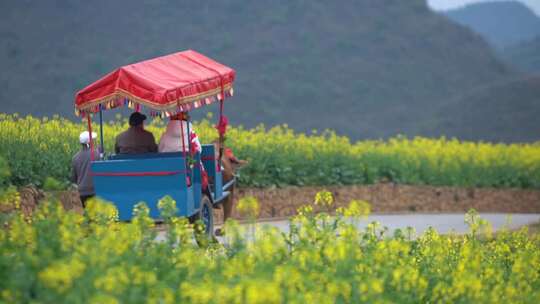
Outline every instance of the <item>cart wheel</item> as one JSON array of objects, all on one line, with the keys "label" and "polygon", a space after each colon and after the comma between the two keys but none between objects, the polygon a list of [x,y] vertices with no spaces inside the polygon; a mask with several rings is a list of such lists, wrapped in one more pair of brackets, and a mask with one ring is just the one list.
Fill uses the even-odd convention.
[{"label": "cart wheel", "polygon": [[[197,241],[200,245],[200,239],[201,233],[197,233],[197,231],[204,231],[204,235],[210,240],[214,239],[213,231],[214,227],[213,214],[213,209],[210,200],[207,196],[203,196],[201,200],[201,207],[198,213],[197,213],[189,220],[195,224],[196,233],[195,234]],[[199,225],[204,224],[204,229]]]},{"label": "cart wheel", "polygon": [[214,227],[213,212],[213,208],[211,203],[208,197],[204,196],[202,197],[201,203],[200,218],[205,226],[205,233],[210,237],[214,236],[213,235]]}]

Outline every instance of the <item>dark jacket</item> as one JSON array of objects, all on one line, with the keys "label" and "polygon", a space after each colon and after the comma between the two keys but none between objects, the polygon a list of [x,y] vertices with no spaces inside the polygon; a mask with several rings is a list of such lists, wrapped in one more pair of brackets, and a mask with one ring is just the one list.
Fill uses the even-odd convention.
[{"label": "dark jacket", "polygon": [[156,144],[155,139],[152,133],[143,129],[135,127],[130,127],[129,129],[119,134],[116,138],[115,148],[115,152],[121,154],[129,154],[140,153],[157,152],[159,147]]},{"label": "dark jacket", "polygon": [[[91,173],[90,160],[90,148],[84,148],[74,156],[72,160],[72,168],[71,181],[77,184],[80,196],[95,195],[93,180]],[[94,157],[98,157],[99,153],[96,149],[95,152]]]}]

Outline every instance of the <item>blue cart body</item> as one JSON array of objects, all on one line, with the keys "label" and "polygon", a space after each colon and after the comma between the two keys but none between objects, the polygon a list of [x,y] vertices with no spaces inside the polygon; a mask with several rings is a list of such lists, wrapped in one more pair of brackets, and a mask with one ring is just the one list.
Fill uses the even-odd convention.
[{"label": "blue cart body", "polygon": [[[151,218],[159,219],[158,201],[168,194],[175,200],[178,211],[177,215],[189,217],[198,213],[201,207],[202,192],[201,185],[201,167],[196,165],[187,168],[185,159],[182,152],[175,152],[171,153],[154,153],[115,155],[105,160],[92,161],[92,170],[96,195],[114,204],[118,210],[120,220],[131,220],[134,205],[140,202],[144,202],[149,206]],[[216,152],[213,145],[203,145],[203,152],[195,156],[195,165],[200,163],[201,159],[212,183],[210,187],[211,193],[211,200],[214,204],[218,204],[229,194],[223,187],[221,172],[217,170]]]}]

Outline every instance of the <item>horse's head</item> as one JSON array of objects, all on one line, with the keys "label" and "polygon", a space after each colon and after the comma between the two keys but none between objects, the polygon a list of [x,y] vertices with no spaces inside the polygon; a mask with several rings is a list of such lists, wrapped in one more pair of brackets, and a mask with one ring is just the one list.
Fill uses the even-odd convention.
[{"label": "horse's head", "polygon": [[[224,170],[224,179],[228,179],[227,177],[232,178],[237,170],[249,163],[247,160],[241,160],[236,157],[231,149],[223,145],[223,153],[221,157],[221,162]],[[213,142],[215,149],[216,153],[219,153],[221,145],[218,139]]]}]

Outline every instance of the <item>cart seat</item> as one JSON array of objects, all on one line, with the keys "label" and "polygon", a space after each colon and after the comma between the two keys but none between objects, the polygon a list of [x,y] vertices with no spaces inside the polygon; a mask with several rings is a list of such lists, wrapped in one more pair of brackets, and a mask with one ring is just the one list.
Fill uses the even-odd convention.
[{"label": "cart seat", "polygon": [[159,153],[148,153],[126,154],[117,154],[111,155],[107,158],[110,160],[114,160],[133,159],[154,158],[162,158],[179,157],[183,157],[183,153],[181,152],[161,152]]}]

